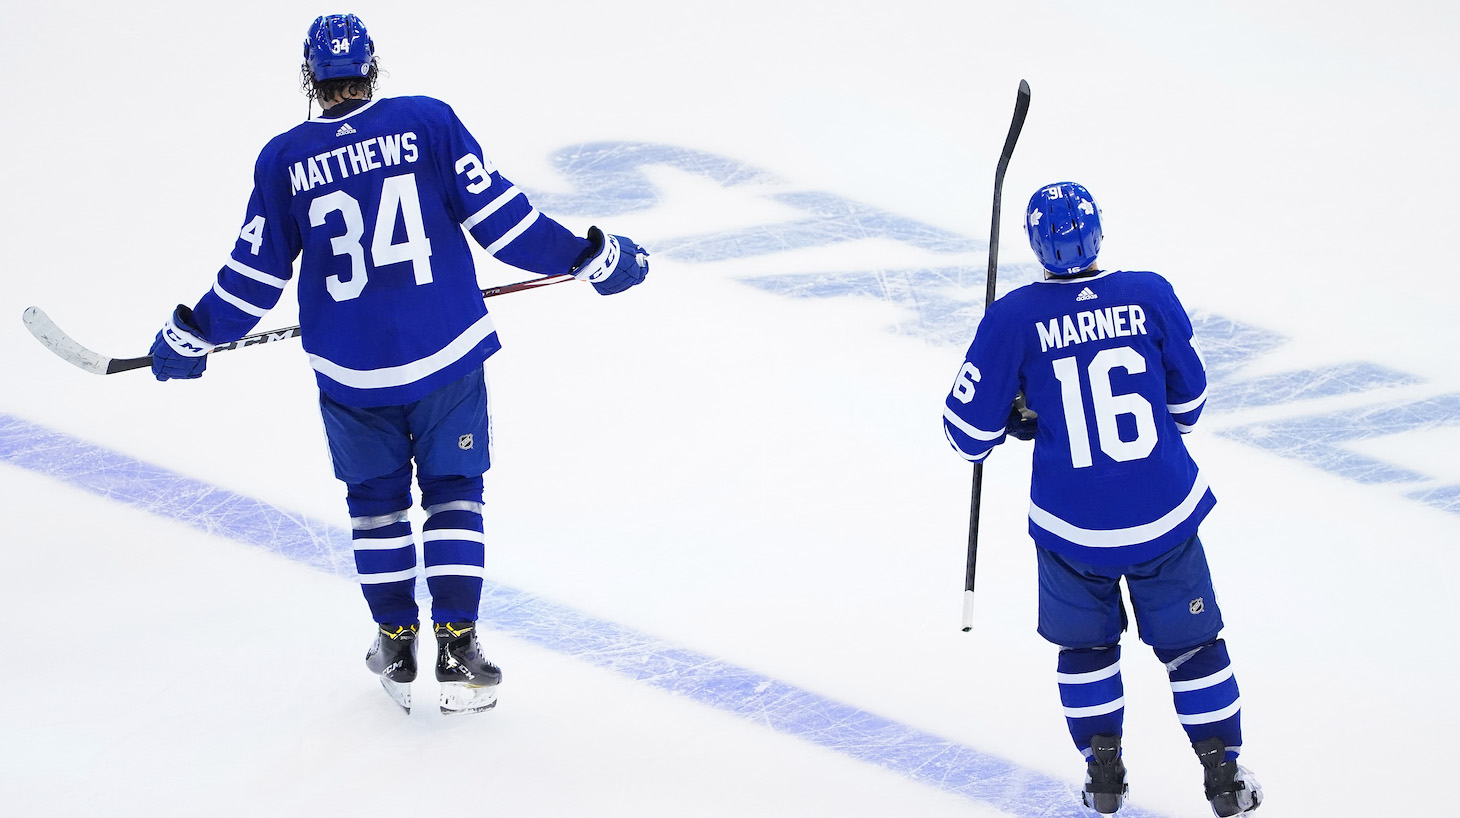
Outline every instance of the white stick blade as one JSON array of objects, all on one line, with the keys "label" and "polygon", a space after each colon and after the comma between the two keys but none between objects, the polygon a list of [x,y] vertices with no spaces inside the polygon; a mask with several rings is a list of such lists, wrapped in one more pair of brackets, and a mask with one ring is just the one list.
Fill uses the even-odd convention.
[{"label": "white stick blade", "polygon": [[106,374],[109,359],[82,346],[69,337],[39,308],[32,306],[25,309],[22,316],[22,321],[35,338],[59,357],[88,372],[101,375]]}]

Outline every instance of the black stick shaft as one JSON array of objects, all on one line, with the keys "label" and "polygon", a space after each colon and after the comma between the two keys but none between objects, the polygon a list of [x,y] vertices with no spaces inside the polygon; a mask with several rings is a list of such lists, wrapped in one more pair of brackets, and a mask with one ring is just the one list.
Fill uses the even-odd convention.
[{"label": "black stick shaft", "polygon": [[[1030,89],[1027,81],[1021,80],[1011,123],[996,169],[993,196],[986,287],[985,310],[994,302],[996,293],[997,262],[1001,208],[1001,196],[1004,177],[1027,114],[1030,102]],[[983,462],[974,463],[972,483],[963,613],[963,632],[971,631],[973,622],[973,605],[980,520]]]}]

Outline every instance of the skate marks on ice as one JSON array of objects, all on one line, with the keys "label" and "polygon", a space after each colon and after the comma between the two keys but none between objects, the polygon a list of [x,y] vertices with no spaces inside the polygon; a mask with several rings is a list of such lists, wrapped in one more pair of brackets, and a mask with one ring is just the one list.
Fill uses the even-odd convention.
[{"label": "skate marks on ice", "polygon": [[[1011,815],[1050,818],[1083,816],[1076,783],[1060,780],[975,749],[631,629],[489,580],[484,583],[481,618],[491,629],[608,670],[912,780],[989,805]],[[355,576],[349,531],[279,510],[267,503],[232,492],[11,415],[0,413],[0,461],[204,532],[264,549],[309,567],[353,581]],[[1132,818],[1160,818],[1129,804],[1121,813]]]},{"label": "skate marks on ice", "polygon": [[[555,169],[569,181],[573,193],[534,193],[534,201],[547,212],[602,217],[649,210],[672,197],[655,182],[667,171],[691,175],[736,195],[726,197],[726,207],[744,207],[748,197],[785,217],[751,217],[749,226],[675,236],[648,236],[656,255],[687,263],[736,262],[738,279],[762,291],[798,298],[872,298],[896,307],[892,332],[960,348],[968,342],[981,314],[985,286],[987,242],[829,193],[802,190],[753,165],[708,152],[664,144],[633,142],[597,142],[564,148],[550,157]],[[1287,339],[1268,330],[1199,311],[1192,317],[1211,370],[1210,402],[1201,425],[1217,434],[1364,485],[1385,486],[1408,499],[1460,515],[1460,483],[1364,454],[1364,444],[1393,436],[1460,428],[1460,393],[1446,393],[1417,376],[1369,362],[1347,362],[1263,375],[1244,375],[1244,368],[1283,346]],[[1004,262],[999,269],[1000,290],[1004,291],[1042,277],[1037,265]],[[809,268],[805,258],[828,258],[824,268]],[[854,255],[835,249],[851,242],[862,242]],[[756,273],[755,268],[786,268],[792,272]],[[724,208],[706,211],[724,221]]]}]

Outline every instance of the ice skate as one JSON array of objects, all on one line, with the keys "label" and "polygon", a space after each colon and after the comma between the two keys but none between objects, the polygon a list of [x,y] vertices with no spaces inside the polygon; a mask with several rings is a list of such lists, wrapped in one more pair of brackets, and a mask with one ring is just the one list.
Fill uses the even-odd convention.
[{"label": "ice skate", "polygon": [[1256,810],[1262,801],[1262,790],[1255,777],[1245,768],[1232,761],[1225,760],[1225,746],[1222,738],[1214,737],[1192,745],[1203,767],[1205,792],[1216,818],[1230,818],[1248,814]]},{"label": "ice skate", "polygon": [[409,714],[411,707],[410,683],[417,677],[416,642],[418,625],[401,626],[382,624],[378,628],[375,641],[367,652],[366,659],[367,668],[379,675],[382,686],[390,697]]},{"label": "ice skate", "polygon": [[487,660],[477,639],[475,622],[436,623],[435,632],[438,647],[436,670],[437,680],[441,683],[440,709],[443,714],[460,714],[481,712],[493,708],[496,703],[496,690],[502,678],[500,669]]},{"label": "ice skate", "polygon": [[1092,738],[1092,756],[1087,765],[1086,783],[1082,796],[1083,804],[1100,815],[1111,815],[1117,812],[1123,804],[1128,787],[1125,781],[1125,767],[1120,751],[1120,736],[1098,735]]}]

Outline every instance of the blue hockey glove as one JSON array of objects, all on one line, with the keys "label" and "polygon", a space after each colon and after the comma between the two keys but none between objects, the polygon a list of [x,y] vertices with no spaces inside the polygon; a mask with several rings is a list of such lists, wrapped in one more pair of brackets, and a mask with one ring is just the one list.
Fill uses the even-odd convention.
[{"label": "blue hockey glove", "polygon": [[1016,396],[1006,423],[1006,434],[1017,439],[1026,441],[1031,440],[1035,437],[1037,430],[1037,413],[1027,408],[1022,392]]},{"label": "blue hockey glove", "polygon": [[201,337],[200,331],[193,326],[193,318],[190,308],[179,304],[177,309],[158,333],[151,348],[153,374],[159,382],[171,379],[194,379],[202,376],[207,364],[207,355],[214,346]]},{"label": "blue hockey glove", "polygon": [[628,238],[606,234],[599,228],[595,226],[589,229],[587,237],[590,246],[572,272],[577,279],[589,281],[601,295],[616,294],[643,281],[649,271],[648,252]]}]

